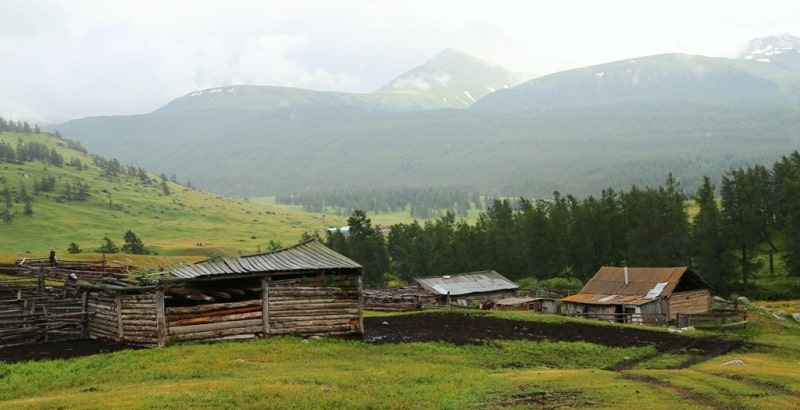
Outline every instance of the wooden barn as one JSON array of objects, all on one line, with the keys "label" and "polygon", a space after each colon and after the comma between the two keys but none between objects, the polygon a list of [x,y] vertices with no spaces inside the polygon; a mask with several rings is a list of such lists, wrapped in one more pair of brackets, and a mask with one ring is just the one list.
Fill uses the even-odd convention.
[{"label": "wooden barn", "polygon": [[478,272],[422,278],[414,278],[421,289],[435,296],[439,304],[444,305],[455,303],[466,307],[471,301],[480,302],[497,300],[513,296],[518,286],[513,282],[492,270]]},{"label": "wooden barn", "polygon": [[565,314],[581,315],[620,322],[641,323],[659,323],[674,319],[678,313],[706,313],[711,307],[711,293],[709,287],[698,274],[686,267],[645,268],[641,267],[601,267],[578,293],[561,299]]},{"label": "wooden barn", "polygon": [[114,283],[80,283],[88,318],[88,335],[92,338],[102,338],[149,346],[162,346],[169,343],[247,339],[292,334],[307,336],[316,335],[363,338],[363,308],[361,295],[362,266],[326,247],[315,239],[281,250],[249,256],[220,257],[172,269],[169,277],[141,281],[137,286],[121,281]]}]

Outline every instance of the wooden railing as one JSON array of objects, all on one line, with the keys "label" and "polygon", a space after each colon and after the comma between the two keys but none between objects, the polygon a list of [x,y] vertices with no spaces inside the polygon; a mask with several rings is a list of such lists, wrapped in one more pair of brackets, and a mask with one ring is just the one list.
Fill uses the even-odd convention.
[{"label": "wooden railing", "polygon": [[747,321],[747,309],[742,310],[718,310],[705,313],[691,314],[678,314],[676,321],[677,325],[682,328],[692,326],[699,328],[718,328],[724,331],[729,327],[738,326],[746,327]]},{"label": "wooden railing", "polygon": [[589,312],[585,313],[567,313],[562,315],[568,316],[602,320],[617,323],[643,324],[660,326],[669,323],[668,315],[664,314],[654,313],[650,314],[646,313],[594,313]]}]

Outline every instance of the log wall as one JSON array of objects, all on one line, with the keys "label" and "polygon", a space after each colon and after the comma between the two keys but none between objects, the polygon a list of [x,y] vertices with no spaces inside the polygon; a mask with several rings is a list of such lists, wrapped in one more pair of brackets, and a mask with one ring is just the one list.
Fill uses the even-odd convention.
[{"label": "log wall", "polygon": [[193,306],[173,307],[165,307],[167,341],[174,342],[236,340],[256,338],[264,333],[262,317],[262,303],[260,299],[223,303],[210,303]]},{"label": "log wall", "polygon": [[153,346],[158,345],[158,338],[156,314],[155,292],[144,292],[140,294],[128,294],[98,291],[90,293],[86,299],[86,311],[90,318],[87,327],[87,333],[90,338],[99,338],[146,346]]},{"label": "log wall", "polygon": [[339,275],[325,278],[324,283],[308,283],[303,279],[269,281],[268,294],[267,318],[269,335],[282,335],[295,334],[307,336],[313,335],[336,336],[363,336],[363,318],[360,277],[356,275]]},{"label": "log wall", "polygon": [[[363,336],[363,316],[360,274],[336,274],[275,280],[262,279],[258,292],[233,301],[202,300],[190,305],[165,306],[165,290],[159,287],[134,292],[119,290],[91,290],[85,299],[85,306],[89,318],[87,328],[88,337],[107,339],[148,346],[162,346],[169,343],[202,342],[249,339],[279,335]],[[203,288],[213,289],[207,283]]]},{"label": "log wall", "polygon": [[703,313],[708,312],[711,308],[711,292],[707,289],[701,289],[689,291],[673,293],[669,299],[669,309],[670,319],[675,320],[678,313],[684,314]]}]

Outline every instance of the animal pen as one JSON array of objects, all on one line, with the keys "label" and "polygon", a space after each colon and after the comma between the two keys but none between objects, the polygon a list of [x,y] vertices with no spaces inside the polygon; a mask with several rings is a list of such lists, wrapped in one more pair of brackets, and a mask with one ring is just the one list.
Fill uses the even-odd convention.
[{"label": "animal pen", "polygon": [[293,334],[305,336],[319,335],[363,338],[363,314],[361,290],[362,268],[359,264],[331,250],[313,239],[278,251],[246,256],[216,258],[190,265],[183,265],[170,270],[169,275],[160,278],[131,280],[117,277],[106,277],[99,281],[78,280],[76,298],[83,318],[82,337],[97,338],[144,346],[162,346],[174,343],[237,340]]},{"label": "animal pen", "polygon": [[83,300],[77,289],[77,278],[100,281],[104,278],[125,278],[130,267],[123,265],[111,266],[104,261],[68,261],[56,262],[54,253],[51,253],[50,258],[17,260],[13,268],[9,267],[2,269],[16,277],[0,280],[0,346],[8,346],[41,342],[79,339],[87,337],[87,316]]}]

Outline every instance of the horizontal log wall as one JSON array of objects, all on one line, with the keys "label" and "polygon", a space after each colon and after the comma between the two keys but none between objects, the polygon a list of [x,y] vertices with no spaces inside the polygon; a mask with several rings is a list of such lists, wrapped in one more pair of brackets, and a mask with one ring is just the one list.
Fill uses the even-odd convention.
[{"label": "horizontal log wall", "polygon": [[154,346],[158,344],[157,335],[156,309],[154,292],[146,292],[141,294],[122,294],[117,296],[119,300],[122,335],[122,339],[126,342],[141,345]]},{"label": "horizontal log wall", "polygon": [[270,281],[268,289],[269,307],[268,305],[269,331],[270,335],[300,334],[305,336],[314,335],[337,336],[363,334],[360,303],[361,297],[360,282],[357,275],[340,275],[336,277],[327,277],[319,283],[308,283],[302,280]]},{"label": "horizontal log wall", "polygon": [[167,327],[167,341],[172,342],[205,341],[234,340],[251,339],[263,335],[262,303],[260,299],[223,303],[211,303],[194,306],[176,307],[166,307],[165,312]]},{"label": "horizontal log wall", "polygon": [[88,335],[91,338],[98,338],[102,339],[120,341],[121,337],[119,330],[119,320],[115,294],[107,292],[92,292],[87,296],[86,309],[90,318],[87,325]]},{"label": "horizontal log wall", "polygon": [[139,294],[117,294],[113,292],[93,292],[88,296],[86,309],[89,316],[88,326],[88,337],[93,338],[98,338],[117,341],[146,346],[154,346],[158,344],[155,295],[151,292]]},{"label": "horizontal log wall", "polygon": [[703,313],[711,310],[711,294],[709,289],[701,289],[690,291],[672,293],[669,299],[669,311],[670,317],[673,321],[678,313],[686,314],[695,313]]}]

